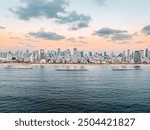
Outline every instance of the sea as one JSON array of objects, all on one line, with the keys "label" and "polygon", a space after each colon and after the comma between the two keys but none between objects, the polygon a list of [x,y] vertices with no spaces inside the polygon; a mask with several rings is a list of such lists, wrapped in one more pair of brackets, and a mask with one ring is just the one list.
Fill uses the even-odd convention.
[{"label": "sea", "polygon": [[11,66],[7,65],[0,65],[0,113],[150,113],[150,65],[85,65],[75,65],[51,64],[49,65],[30,65],[30,68],[23,65],[15,65]]}]

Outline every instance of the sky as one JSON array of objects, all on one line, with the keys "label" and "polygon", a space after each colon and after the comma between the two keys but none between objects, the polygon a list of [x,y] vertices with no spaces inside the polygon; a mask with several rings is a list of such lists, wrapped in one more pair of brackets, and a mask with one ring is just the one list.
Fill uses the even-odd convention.
[{"label": "sky", "polygon": [[150,48],[150,7],[149,9],[150,1],[148,0],[6,0],[4,1],[0,0],[0,51],[11,50],[16,50],[20,49],[23,50],[27,49],[34,50],[40,49],[53,50],[58,48],[65,49],[69,49],[78,48],[79,50],[92,51],[121,51],[129,49],[134,50],[139,50],[147,48]]}]

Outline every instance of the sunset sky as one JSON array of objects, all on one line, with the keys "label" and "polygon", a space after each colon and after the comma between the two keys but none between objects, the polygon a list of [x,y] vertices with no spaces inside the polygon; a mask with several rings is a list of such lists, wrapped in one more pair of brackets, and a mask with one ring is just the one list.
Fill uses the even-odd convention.
[{"label": "sunset sky", "polygon": [[115,51],[131,49],[132,50],[150,48],[150,0],[6,0],[4,1],[0,0],[0,51],[10,50],[14,50],[23,49],[21,50],[29,49],[34,50],[39,49],[43,49],[52,50],[57,48],[68,49],[77,48],[80,50],[104,51],[102,50],[111,51]]}]

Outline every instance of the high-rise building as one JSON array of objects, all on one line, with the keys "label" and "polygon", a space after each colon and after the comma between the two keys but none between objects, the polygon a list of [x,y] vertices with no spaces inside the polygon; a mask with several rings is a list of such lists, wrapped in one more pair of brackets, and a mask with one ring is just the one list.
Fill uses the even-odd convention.
[{"label": "high-rise building", "polygon": [[143,50],[138,51],[140,52],[142,60],[145,56],[144,55],[144,50]]},{"label": "high-rise building", "polygon": [[57,57],[61,55],[61,49],[59,47],[57,50],[57,55],[56,53]]},{"label": "high-rise building", "polygon": [[42,48],[40,51],[40,59],[45,59],[45,57],[44,50]]},{"label": "high-rise building", "polygon": [[28,50],[26,50],[24,54],[24,56],[27,57],[25,58],[30,57],[30,51]]},{"label": "high-rise building", "polygon": [[71,54],[71,52],[68,48],[65,52],[65,56],[66,58],[70,58]]},{"label": "high-rise building", "polygon": [[[115,56],[114,52],[111,52],[111,54],[110,54],[113,58]],[[99,56],[100,56],[100,55],[99,54]]]},{"label": "high-rise building", "polygon": [[149,50],[147,48],[145,51],[145,57],[148,58],[149,58]]},{"label": "high-rise building", "polygon": [[130,49],[128,49],[127,52],[127,59],[130,60]]},{"label": "high-rise building", "polygon": [[140,59],[142,59],[140,51],[135,51],[134,56],[134,63],[137,64],[141,64],[142,62],[142,60]]},{"label": "high-rise building", "polygon": [[64,58],[65,58],[66,63],[70,63],[71,57],[71,52],[68,48],[65,52]]},{"label": "high-rise building", "polygon": [[126,61],[126,55],[125,51],[123,51],[121,59],[122,63],[125,63]]},{"label": "high-rise building", "polygon": [[131,57],[132,61],[134,58],[134,52],[132,52]]},{"label": "high-rise building", "polygon": [[80,53],[81,57],[84,57],[84,51],[81,51]]},{"label": "high-rise building", "polygon": [[74,48],[73,51],[73,55],[75,56],[79,55],[78,54],[77,48]]},{"label": "high-rise building", "polygon": [[107,56],[107,52],[105,51],[104,53],[104,57]]},{"label": "high-rise building", "polygon": [[33,59],[34,61],[38,61],[39,57],[38,50],[37,50],[33,52]]},{"label": "high-rise building", "polygon": [[88,52],[88,56],[91,57],[92,57],[92,52]]}]

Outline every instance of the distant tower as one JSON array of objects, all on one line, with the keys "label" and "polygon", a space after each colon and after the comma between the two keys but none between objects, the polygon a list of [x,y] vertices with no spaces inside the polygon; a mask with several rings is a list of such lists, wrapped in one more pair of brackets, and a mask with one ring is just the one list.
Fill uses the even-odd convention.
[{"label": "distant tower", "polygon": [[65,58],[70,58],[71,54],[71,52],[68,48],[65,52]]},{"label": "distant tower", "polygon": [[84,57],[84,51],[81,51],[81,57]]},{"label": "distant tower", "polygon": [[142,60],[144,57],[144,50],[141,50],[139,51],[141,55]]},{"label": "distant tower", "polygon": [[105,51],[104,53],[104,57],[107,56],[107,52]]},{"label": "distant tower", "polygon": [[91,57],[92,57],[92,52],[88,52],[88,56]]},{"label": "distant tower", "polygon": [[42,48],[40,51],[40,59],[45,59],[45,57],[44,50]]},{"label": "distant tower", "polygon": [[122,55],[121,59],[122,57],[122,63],[125,63],[126,61],[126,55],[125,51],[123,51]]},{"label": "distant tower", "polygon": [[148,58],[149,58],[149,50],[147,48],[145,51],[145,57]]},{"label": "distant tower", "polygon": [[61,49],[59,47],[57,50],[57,57],[61,55]]},{"label": "distant tower", "polygon": [[130,60],[130,49],[128,49],[127,52],[127,59]]},{"label": "distant tower", "polygon": [[77,48],[74,48],[73,51],[73,55],[75,56],[79,55],[78,54]]},{"label": "distant tower", "polygon": [[132,52],[131,57],[132,61],[134,58],[134,52]]},{"label": "distant tower", "polygon": [[9,51],[7,55],[7,60],[10,61],[11,61],[13,56],[13,52]]},{"label": "distant tower", "polygon": [[142,61],[140,60],[142,59],[141,54],[139,51],[136,51],[134,55],[134,63],[137,64],[141,64]]},{"label": "distant tower", "polygon": [[31,51],[27,50],[25,52],[25,57],[30,57],[30,52]]}]

